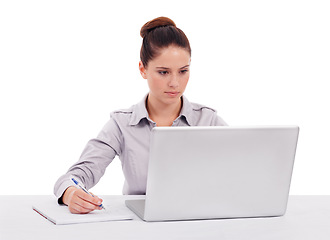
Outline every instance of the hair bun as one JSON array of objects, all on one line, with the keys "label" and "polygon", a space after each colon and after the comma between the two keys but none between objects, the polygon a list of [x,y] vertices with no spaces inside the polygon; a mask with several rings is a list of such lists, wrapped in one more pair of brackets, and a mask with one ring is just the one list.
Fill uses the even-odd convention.
[{"label": "hair bun", "polygon": [[163,17],[158,17],[146,23],[145,23],[141,29],[140,34],[143,39],[147,34],[148,33],[154,29],[160,27],[168,26],[172,26],[176,27],[176,25],[173,20],[169,19],[171,18]]}]

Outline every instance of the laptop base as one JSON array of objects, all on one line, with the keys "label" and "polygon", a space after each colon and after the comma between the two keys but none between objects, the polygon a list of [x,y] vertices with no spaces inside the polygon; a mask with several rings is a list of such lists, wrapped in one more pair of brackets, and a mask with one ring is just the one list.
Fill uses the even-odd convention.
[{"label": "laptop base", "polygon": [[144,220],[145,203],[145,199],[139,199],[137,200],[126,200],[125,203],[127,207],[139,217],[143,220]]}]

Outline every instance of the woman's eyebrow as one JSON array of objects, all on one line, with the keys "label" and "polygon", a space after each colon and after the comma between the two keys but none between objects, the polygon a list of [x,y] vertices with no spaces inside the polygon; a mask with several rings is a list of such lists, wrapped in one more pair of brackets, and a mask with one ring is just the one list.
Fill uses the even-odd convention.
[{"label": "woman's eyebrow", "polygon": [[157,67],[155,68],[164,69],[168,69],[170,68],[164,67]]},{"label": "woman's eyebrow", "polygon": [[182,67],[179,69],[187,68],[191,66],[189,65],[187,65]]},{"label": "woman's eyebrow", "polygon": [[[171,68],[163,67],[157,67],[155,68],[162,69],[169,69]],[[187,68],[191,65],[186,65],[180,68],[179,69]]]}]

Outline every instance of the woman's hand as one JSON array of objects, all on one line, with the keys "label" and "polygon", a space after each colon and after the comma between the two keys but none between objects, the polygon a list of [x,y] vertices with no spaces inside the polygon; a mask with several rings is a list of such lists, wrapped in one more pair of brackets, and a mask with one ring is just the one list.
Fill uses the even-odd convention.
[{"label": "woman's hand", "polygon": [[68,205],[70,212],[73,213],[77,214],[88,213],[94,210],[100,210],[103,208],[99,207],[102,203],[102,199],[101,199],[96,196],[92,196],[86,193],[81,189],[79,189],[75,187],[68,187],[64,193],[63,196],[63,203],[67,205]]}]

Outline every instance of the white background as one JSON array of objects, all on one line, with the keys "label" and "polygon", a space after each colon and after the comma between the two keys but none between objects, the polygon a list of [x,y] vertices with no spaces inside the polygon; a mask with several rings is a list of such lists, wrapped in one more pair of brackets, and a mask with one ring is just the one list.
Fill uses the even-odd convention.
[{"label": "white background", "polygon": [[[148,90],[146,82],[139,74],[138,68],[139,54],[142,39],[139,35],[140,28],[146,22],[158,16],[171,17],[190,39],[192,50],[191,76],[186,95],[191,101],[201,103],[217,109],[220,116],[231,125],[297,124],[301,128],[290,194],[330,194],[329,152],[330,120],[329,108],[330,98],[328,83],[330,79],[330,8],[327,0],[227,1],[154,1],[12,1],[0,1],[0,174],[1,194],[52,194],[54,183],[79,157],[88,140],[96,136],[108,119],[110,112],[119,108],[127,108],[141,100]],[[93,192],[97,194],[121,194],[123,178],[119,159],[115,159]]]}]

